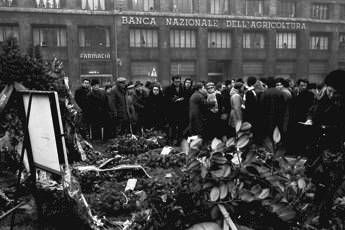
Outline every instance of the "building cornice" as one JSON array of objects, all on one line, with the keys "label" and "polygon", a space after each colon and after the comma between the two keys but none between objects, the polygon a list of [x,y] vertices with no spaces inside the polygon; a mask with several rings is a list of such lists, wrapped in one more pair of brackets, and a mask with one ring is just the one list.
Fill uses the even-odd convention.
[{"label": "building cornice", "polygon": [[47,14],[72,15],[84,15],[113,16],[121,16],[154,17],[176,17],[208,19],[246,20],[260,20],[281,21],[302,22],[309,23],[332,24],[345,24],[345,20],[325,20],[306,18],[276,17],[278,16],[259,16],[261,17],[253,16],[231,15],[224,15],[198,14],[179,13],[171,12],[149,12],[127,11],[112,10],[110,11],[94,11],[90,10],[70,9],[50,9],[40,8],[6,7],[0,7],[0,12],[19,13]]}]

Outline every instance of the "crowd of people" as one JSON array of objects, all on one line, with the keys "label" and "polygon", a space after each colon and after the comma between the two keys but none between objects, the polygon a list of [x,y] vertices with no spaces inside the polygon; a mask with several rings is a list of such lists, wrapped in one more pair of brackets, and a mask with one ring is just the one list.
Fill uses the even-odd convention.
[{"label": "crowd of people", "polygon": [[266,78],[249,77],[245,80],[239,79],[215,83],[211,81],[205,82],[193,82],[191,78],[185,78],[183,82],[180,76],[173,76],[170,85],[163,89],[159,82],[148,82],[144,84],[138,81],[133,83],[122,77],[118,78],[114,85],[109,84],[101,89],[98,79],[84,79],[81,86],[75,91],[75,100],[82,112],[82,118],[86,128],[85,134],[94,139],[101,138],[105,139],[125,134],[140,134],[145,130],[152,129],[165,131],[171,144],[178,144],[183,138],[193,135],[199,135],[206,140],[211,140],[215,137],[221,137],[234,135],[236,123],[247,121],[251,124],[255,142],[259,144],[267,137],[271,137],[274,129],[278,127],[282,137],[283,143],[292,148],[299,148],[301,144],[301,135],[306,129],[306,125],[321,125],[345,127],[344,85],[345,71],[337,70],[328,74],[323,85],[313,84],[304,79],[296,80],[270,77]]}]

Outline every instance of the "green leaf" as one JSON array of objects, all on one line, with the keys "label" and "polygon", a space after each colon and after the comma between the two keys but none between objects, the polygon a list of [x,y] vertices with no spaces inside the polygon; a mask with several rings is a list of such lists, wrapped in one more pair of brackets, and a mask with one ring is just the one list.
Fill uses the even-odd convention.
[{"label": "green leaf", "polygon": [[221,168],[217,170],[211,171],[212,176],[219,178],[223,177],[223,176],[225,172],[225,167],[223,166],[221,166]]},{"label": "green leaf", "polygon": [[207,168],[206,167],[202,165],[201,168],[201,177],[204,178],[205,178],[208,172]]},{"label": "green leaf", "polygon": [[273,133],[273,140],[275,143],[276,144],[280,142],[281,140],[281,135],[278,127],[276,126]]},{"label": "green leaf", "polygon": [[249,202],[253,202],[251,201],[255,200],[255,198],[251,192],[244,190],[243,189],[240,193],[240,198],[242,201]]},{"label": "green leaf", "polygon": [[218,224],[209,222],[205,222],[207,223],[202,223],[193,225],[192,227],[187,229],[188,230],[222,230],[220,226]]},{"label": "green leaf", "polygon": [[248,145],[250,139],[248,135],[243,135],[245,136],[240,137],[236,144],[236,147],[240,149],[241,148],[243,148]]},{"label": "green leaf", "polygon": [[262,191],[262,189],[260,185],[258,184],[257,184],[253,186],[250,191],[256,196],[260,195],[260,194]]},{"label": "green leaf", "polygon": [[235,146],[235,139],[236,138],[232,137],[228,139],[226,143],[226,147],[228,148],[232,146]]},{"label": "green leaf", "polygon": [[202,144],[202,139],[198,137],[199,138],[197,138],[191,142],[190,147],[192,149],[199,149]]},{"label": "green leaf", "polygon": [[264,188],[257,198],[262,200],[267,198],[268,197],[270,193],[270,189],[266,188],[265,190]]},{"label": "green leaf", "polygon": [[247,131],[251,129],[252,127],[252,125],[248,122],[244,122],[241,127],[240,130],[243,131]]},{"label": "green leaf", "polygon": [[225,165],[225,168],[223,176],[225,178],[229,176],[231,172],[231,167],[229,165]]},{"label": "green leaf", "polygon": [[197,160],[193,160],[195,161],[191,162],[191,164],[189,165],[187,170],[189,171],[199,166],[200,164],[201,163]]},{"label": "green leaf", "polygon": [[286,222],[291,220],[295,218],[296,214],[291,208],[286,207],[284,208],[283,208],[277,211],[277,213],[280,219],[281,219]]},{"label": "green leaf", "polygon": [[212,141],[211,145],[211,149],[214,151],[219,151],[220,149],[224,147],[224,145],[222,141],[216,138],[215,137]]},{"label": "green leaf", "polygon": [[211,211],[210,215],[211,215],[212,220],[216,220],[219,219],[221,214],[219,210],[218,206],[214,206]]},{"label": "green leaf", "polygon": [[302,178],[301,177],[298,181],[298,188],[302,190],[304,190],[306,186],[306,181]]},{"label": "green leaf", "polygon": [[219,188],[220,192],[220,199],[224,199],[228,194],[228,186],[226,184],[222,184]]},{"label": "green leaf", "polygon": [[209,183],[205,183],[203,186],[203,189],[207,189],[213,187],[213,183],[207,182]]},{"label": "green leaf", "polygon": [[213,203],[214,202],[218,200],[220,196],[220,192],[218,187],[213,187],[210,193],[210,199]]},{"label": "green leaf", "polygon": [[235,125],[235,130],[237,134],[240,130],[242,125],[242,121],[238,120]]},{"label": "green leaf", "polygon": [[226,158],[222,156],[212,156],[211,161],[217,164],[225,164],[227,162],[227,158]]}]

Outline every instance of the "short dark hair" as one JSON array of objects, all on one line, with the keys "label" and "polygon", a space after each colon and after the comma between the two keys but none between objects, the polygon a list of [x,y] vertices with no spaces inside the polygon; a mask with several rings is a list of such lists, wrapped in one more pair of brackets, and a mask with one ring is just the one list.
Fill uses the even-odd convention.
[{"label": "short dark hair", "polygon": [[234,84],[234,88],[238,90],[240,90],[243,86],[244,84],[241,82],[237,82]]},{"label": "short dark hair", "polygon": [[257,78],[253,76],[249,76],[251,77],[248,77],[247,81],[247,85],[250,86],[254,85],[257,81]]},{"label": "short dark hair", "polygon": [[82,82],[87,81],[90,83],[90,80],[85,78],[85,79],[82,80]]},{"label": "short dark hair", "polygon": [[91,82],[91,86],[93,86],[99,84],[100,84],[100,83],[99,79],[92,79]]},{"label": "short dark hair", "polygon": [[298,79],[297,84],[297,86],[300,85],[301,82],[306,83],[308,86],[309,82],[307,79]]},{"label": "short dark hair", "polygon": [[175,75],[172,77],[172,81],[177,80],[175,79],[180,79],[181,81],[181,76],[179,75]]},{"label": "short dark hair", "polygon": [[204,87],[204,83],[202,82],[196,82],[194,85],[194,90],[196,90],[196,91]]},{"label": "short dark hair", "polygon": [[271,88],[275,87],[276,83],[276,79],[275,81],[274,77],[269,77],[266,79],[266,83],[269,88]]},{"label": "short dark hair", "polygon": [[227,86],[232,84],[231,80],[226,80],[225,83],[226,87]]},{"label": "short dark hair", "polygon": [[326,76],[325,81],[324,81],[327,86],[331,86],[332,87],[336,90],[343,94],[345,94],[345,70],[338,69],[331,72]]}]

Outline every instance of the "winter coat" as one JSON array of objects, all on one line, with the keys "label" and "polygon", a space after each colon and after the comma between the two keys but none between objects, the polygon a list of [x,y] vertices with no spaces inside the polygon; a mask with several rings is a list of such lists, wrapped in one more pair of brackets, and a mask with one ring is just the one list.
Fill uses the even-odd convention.
[{"label": "winter coat", "polygon": [[77,104],[84,113],[87,110],[88,106],[88,95],[90,91],[88,88],[80,87],[75,91],[75,100]]},{"label": "winter coat", "polygon": [[272,137],[273,131],[275,128],[277,126],[281,132],[285,132],[284,128],[287,126],[284,123],[286,114],[287,106],[287,101],[286,103],[284,92],[276,88],[269,88],[261,95],[260,102],[260,108],[262,115],[262,119],[261,124],[264,137],[265,136]]},{"label": "winter coat", "polygon": [[193,135],[199,135],[204,136],[205,134],[205,127],[206,115],[208,108],[207,100],[206,95],[205,95],[198,91],[197,91],[195,92],[194,92],[190,99],[190,104],[189,122],[190,134]]},{"label": "winter coat", "polygon": [[146,115],[147,123],[148,128],[162,128],[165,122],[165,118],[164,113],[166,107],[165,104],[164,97],[162,93],[160,93],[157,95],[155,95],[151,92],[147,99],[146,109],[147,109]]},{"label": "winter coat", "polygon": [[92,89],[88,95],[89,107],[88,112],[89,110],[89,119],[91,124],[94,125],[98,126],[102,126],[104,127],[109,121],[109,109],[107,97],[105,91],[101,89]]},{"label": "winter coat", "polygon": [[116,86],[112,88],[109,94],[110,101],[109,103],[111,106],[111,110],[112,116],[115,120],[120,121],[128,121],[129,119],[128,108],[126,94],[126,90],[120,88]]},{"label": "winter coat", "polygon": [[[174,85],[170,85],[165,89],[164,93],[167,105],[167,117],[170,123],[171,122],[178,121],[183,119],[183,110],[184,100],[183,89],[181,85],[178,91],[177,91],[175,86]],[[183,100],[178,100],[176,100],[180,98],[181,99],[183,98]]]}]

